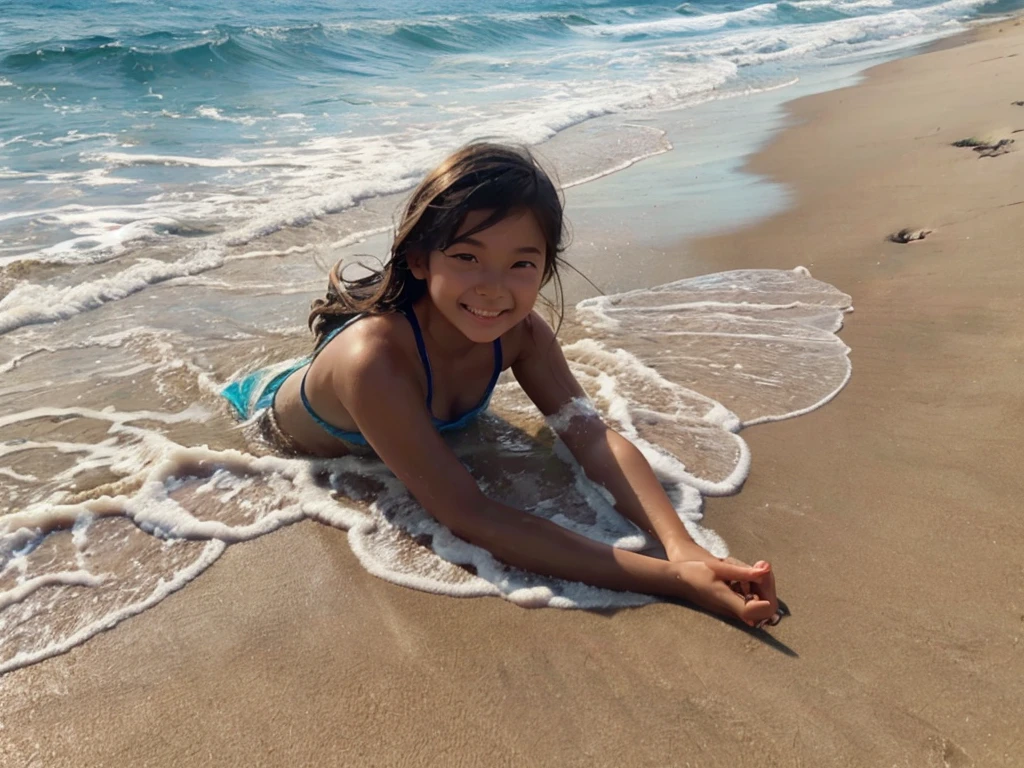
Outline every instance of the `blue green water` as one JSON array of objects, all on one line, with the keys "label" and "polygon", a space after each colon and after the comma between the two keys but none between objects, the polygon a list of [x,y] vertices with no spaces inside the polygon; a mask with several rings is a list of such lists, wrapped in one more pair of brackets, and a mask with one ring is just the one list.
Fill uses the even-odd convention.
[{"label": "blue green water", "polygon": [[[64,264],[105,261],[137,244],[226,232],[231,243],[308,221],[379,195],[405,190],[445,152],[471,138],[500,136],[536,145],[568,127],[611,114],[625,121],[712,98],[793,83],[809,70],[952,32],[981,11],[1009,11],[1021,1],[815,0],[764,3],[715,1],[670,3],[606,0],[521,3],[387,0],[379,3],[274,2],[168,3],[146,0],[8,0],[0,20],[0,264],[27,259]],[[577,181],[665,148],[653,132],[624,135],[602,133],[576,147],[576,157],[555,156],[564,182]]]}]

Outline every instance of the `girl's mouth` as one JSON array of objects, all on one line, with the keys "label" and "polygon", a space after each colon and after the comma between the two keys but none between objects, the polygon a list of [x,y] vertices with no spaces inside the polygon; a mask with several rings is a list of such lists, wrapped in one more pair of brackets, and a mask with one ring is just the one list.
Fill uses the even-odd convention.
[{"label": "girl's mouth", "polygon": [[460,304],[461,307],[476,318],[481,321],[487,322],[495,320],[509,310],[500,310],[492,311],[475,308],[465,304]]}]

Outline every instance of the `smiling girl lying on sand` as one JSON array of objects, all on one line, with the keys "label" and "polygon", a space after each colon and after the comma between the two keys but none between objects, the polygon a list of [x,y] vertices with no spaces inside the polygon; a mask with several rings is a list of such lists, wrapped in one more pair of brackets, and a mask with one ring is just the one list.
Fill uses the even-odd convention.
[{"label": "smiling girl lying on sand", "polygon": [[[370,447],[430,514],[457,535],[516,568],[605,588],[684,598],[704,608],[755,625],[776,621],[779,615],[772,568],[765,560],[752,565],[714,557],[691,539],[646,459],[633,444],[603,423],[572,374],[551,328],[533,309],[541,288],[558,274],[563,227],[562,204],[555,186],[526,151],[480,142],[457,150],[421,182],[407,205],[386,265],[371,276],[352,281],[342,279],[340,262],[330,273],[327,296],[314,302],[309,321],[317,339],[313,355],[274,377],[259,371],[231,384],[224,392],[243,418],[255,420],[279,449],[296,455],[339,456]],[[509,367],[526,394],[545,416],[563,414],[551,424],[589,478],[612,494],[618,511],[662,543],[667,561],[598,543],[530,514],[487,498],[439,434],[462,427],[486,408],[500,373]]]}]

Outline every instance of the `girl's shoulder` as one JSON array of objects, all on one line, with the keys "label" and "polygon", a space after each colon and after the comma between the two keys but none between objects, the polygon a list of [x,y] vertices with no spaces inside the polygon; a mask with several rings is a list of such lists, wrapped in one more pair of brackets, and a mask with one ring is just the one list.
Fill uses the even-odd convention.
[{"label": "girl's shoulder", "polygon": [[320,350],[319,356],[329,358],[334,365],[357,365],[371,361],[394,363],[412,363],[416,358],[416,342],[408,320],[399,312],[379,314],[367,314],[352,322]]},{"label": "girl's shoulder", "polygon": [[[415,333],[407,317],[399,312],[363,316],[349,326],[322,349],[319,355],[330,358],[332,365],[356,366],[373,360],[380,364],[398,364],[414,369],[421,366]],[[547,348],[555,337],[550,325],[537,311],[533,312],[501,336],[503,367],[509,367],[530,356],[540,347]]]},{"label": "girl's shoulder", "polygon": [[550,324],[534,309],[527,317],[503,335],[502,340],[503,353],[507,365],[513,365],[517,362],[530,356],[542,345],[549,344],[555,337]]}]

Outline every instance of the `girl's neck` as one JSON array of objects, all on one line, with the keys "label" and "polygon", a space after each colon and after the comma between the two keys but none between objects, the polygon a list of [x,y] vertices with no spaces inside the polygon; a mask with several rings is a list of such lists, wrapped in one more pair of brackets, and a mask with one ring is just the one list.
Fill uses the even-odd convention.
[{"label": "girl's neck", "polygon": [[480,344],[468,338],[446,318],[436,307],[428,295],[417,300],[412,306],[423,334],[431,340],[431,345],[435,353],[440,353],[444,358],[458,359],[463,357]]}]

